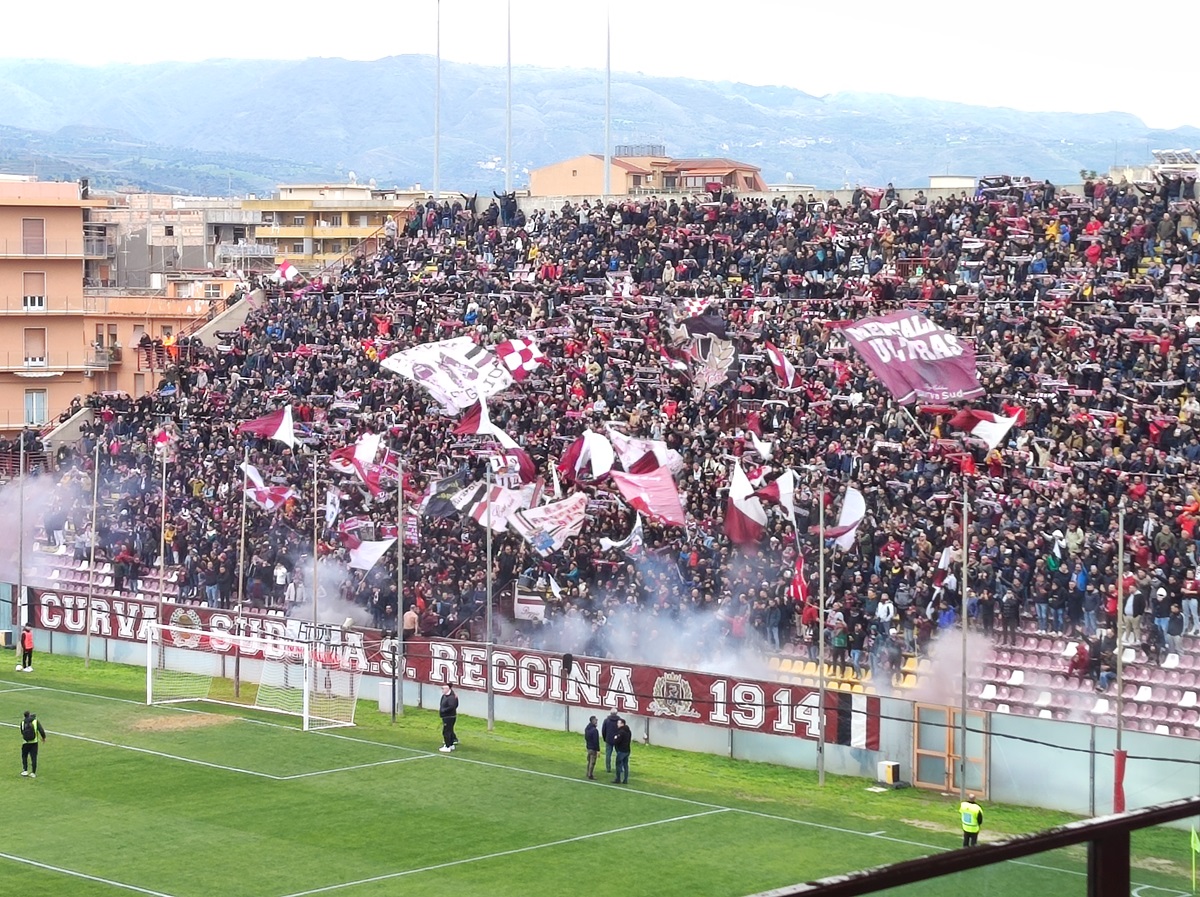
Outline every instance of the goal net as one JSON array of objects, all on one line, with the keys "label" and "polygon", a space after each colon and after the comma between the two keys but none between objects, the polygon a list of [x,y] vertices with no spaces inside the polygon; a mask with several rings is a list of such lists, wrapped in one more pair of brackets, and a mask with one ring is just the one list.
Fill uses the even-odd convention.
[{"label": "goal net", "polygon": [[272,637],[246,636],[159,624],[147,626],[147,705],[203,701],[247,707],[302,717],[304,730],[353,725],[362,671],[344,667],[337,652],[324,645]]}]

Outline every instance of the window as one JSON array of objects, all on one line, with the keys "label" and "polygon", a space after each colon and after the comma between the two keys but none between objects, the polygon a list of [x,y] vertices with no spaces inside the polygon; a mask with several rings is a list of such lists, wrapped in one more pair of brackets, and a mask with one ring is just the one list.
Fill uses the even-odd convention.
[{"label": "window", "polygon": [[44,255],[46,251],[45,228],[45,219],[28,219],[22,219],[22,229],[23,255]]},{"label": "window", "polygon": [[145,325],[141,324],[135,324],[133,327],[133,332],[131,338],[130,347],[135,347],[139,346],[143,336],[146,334]]},{"label": "window", "polygon": [[47,332],[45,328],[24,328],[24,365],[30,367],[45,367],[47,363],[46,353],[47,339]]},{"label": "window", "polygon": [[328,253],[342,253],[343,251],[342,243],[337,241],[333,241],[328,246]]},{"label": "window", "polygon": [[578,175],[578,171],[574,168],[571,173],[571,177],[575,177]]},{"label": "window", "polygon": [[111,347],[116,347],[119,345],[118,338],[118,329],[116,324],[108,324],[108,345]]},{"label": "window", "polygon": [[664,175],[664,188],[676,188],[676,177],[673,175]]},{"label": "window", "polygon": [[47,391],[43,389],[26,389],[24,399],[24,424],[28,426],[43,426],[47,420]]},{"label": "window", "polygon": [[46,309],[46,276],[44,272],[23,272],[23,310],[35,310]]},{"label": "window", "polygon": [[292,220],[293,226],[302,227],[305,225],[305,215],[295,215]]},{"label": "window", "polygon": [[222,285],[219,283],[206,283],[205,286],[204,295],[205,299],[213,300],[222,298]]},{"label": "window", "polygon": [[164,225],[164,237],[174,237],[174,225]]},{"label": "window", "polygon": [[306,254],[305,248],[305,244],[302,242],[294,242],[291,247],[291,254],[297,254],[302,255]]},{"label": "window", "polygon": [[642,184],[642,175],[632,175],[632,185],[635,187],[640,187]]},{"label": "window", "polygon": [[326,222],[327,226],[334,227],[339,227],[342,225],[343,217],[341,213],[332,213]]},{"label": "window", "polygon": [[173,326],[169,325],[161,325],[161,335],[164,339],[173,335]]}]

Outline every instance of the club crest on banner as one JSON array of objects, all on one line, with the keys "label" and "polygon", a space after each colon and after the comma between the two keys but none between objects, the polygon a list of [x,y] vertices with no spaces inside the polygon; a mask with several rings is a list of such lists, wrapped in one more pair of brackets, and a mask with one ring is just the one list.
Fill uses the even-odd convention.
[{"label": "club crest on banner", "polygon": [[[184,607],[179,607],[174,610],[169,618],[169,626],[178,628],[168,631],[168,636],[173,646],[184,648],[195,648],[201,644],[204,626],[204,622],[194,610]],[[180,631],[178,630],[190,630],[190,632]]]},{"label": "club crest on banner", "polygon": [[653,690],[654,699],[648,706],[648,710],[657,716],[667,716],[679,718],[699,718],[701,714],[692,708],[693,693],[689,682],[678,672],[664,672],[655,679]]}]

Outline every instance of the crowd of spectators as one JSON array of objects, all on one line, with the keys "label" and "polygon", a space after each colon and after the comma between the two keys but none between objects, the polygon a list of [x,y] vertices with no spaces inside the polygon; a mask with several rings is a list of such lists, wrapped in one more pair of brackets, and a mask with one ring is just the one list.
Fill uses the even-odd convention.
[{"label": "crowd of spectators", "polygon": [[[302,284],[249,283],[266,289],[241,328],[179,355],[156,391],[138,398],[92,395],[94,418],[77,449],[59,459],[60,491],[44,522],[49,537],[87,555],[93,450],[99,445],[102,510],[95,543],[127,589],[158,563],[160,537],[187,600],[289,607],[311,593],[314,514],[324,589],[360,606],[379,628],[445,635],[468,632],[486,601],[484,530],[471,518],[421,519],[414,544],[405,545],[404,612],[397,610],[395,550],[366,572],[346,570],[346,539],[323,517],[327,485],[341,486],[343,515],[396,523],[396,483],[377,495],[327,465],[328,452],[375,431],[403,462],[405,499],[415,508],[431,482],[460,472],[481,480],[487,452],[483,438],[452,435],[455,424],[420,387],[379,367],[382,356],[422,343],[466,333],[485,345],[520,336],[533,338],[550,362],[488,403],[491,416],[529,453],[546,482],[567,445],[585,430],[615,421],[629,435],[665,440],[684,460],[677,480],[689,519],[686,528],[646,521],[644,554],[635,559],[599,543],[629,534],[634,514],[607,483],[583,486],[593,497],[584,531],[545,559],[512,532],[495,537],[494,589],[562,587],[543,624],[505,625],[504,638],[592,655],[693,658],[736,645],[814,655],[817,638],[817,475],[825,477],[826,518],[835,519],[846,486],[862,491],[868,508],[851,550],[826,553],[827,643],[838,666],[897,665],[902,653],[923,653],[939,631],[968,623],[1003,643],[1024,625],[1090,640],[1088,674],[1102,681],[1113,646],[1119,542],[1124,542],[1129,614],[1149,621],[1131,628],[1160,655],[1198,631],[1200,478],[1200,238],[1194,177],[1165,177],[1153,185],[1091,181],[1075,196],[1047,182],[987,177],[974,195],[901,199],[897,191],[860,189],[844,205],[832,197],[661,196],[543,208],[469,199],[428,203],[386,229],[376,250]],[[1024,419],[990,455],[947,427],[947,414],[897,405],[829,324],[910,306],[974,344],[986,395],[975,405]],[[795,469],[803,482],[794,523],[773,509],[760,545],[734,547],[724,535],[725,493],[734,457],[768,476]],[[707,296],[739,353],[726,381],[707,390],[678,370],[681,303]],[[239,551],[243,457],[267,480],[296,490],[278,511],[248,510],[244,562]],[[294,450],[236,427],[291,403],[300,440]],[[803,390],[782,393],[762,346],[767,340],[784,349],[804,378]],[[960,453],[977,457],[968,487],[967,579],[963,581]],[[166,528],[162,533],[158,433],[167,433]],[[807,601],[794,582],[797,549],[806,555]],[[774,448],[769,462],[755,453],[750,427]]]}]

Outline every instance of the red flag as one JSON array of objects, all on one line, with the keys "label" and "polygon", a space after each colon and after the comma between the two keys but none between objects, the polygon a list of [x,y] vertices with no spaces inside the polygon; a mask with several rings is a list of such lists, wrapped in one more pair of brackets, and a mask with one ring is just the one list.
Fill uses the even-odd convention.
[{"label": "red flag", "polygon": [[638,475],[613,471],[609,474],[623,496],[630,505],[648,516],[671,525],[682,526],[686,523],[685,514],[677,488],[669,471],[665,468],[659,467],[649,473]]},{"label": "red flag", "polygon": [[764,348],[770,360],[779,382],[780,389],[786,392],[803,388],[803,378],[779,348],[767,340],[764,344]]},{"label": "red flag", "polygon": [[809,592],[808,584],[805,575],[805,564],[803,554],[798,552],[795,563],[794,574],[788,589],[788,596],[795,604],[804,604],[807,600]]},{"label": "red flag", "polygon": [[1004,417],[984,410],[967,408],[959,411],[949,422],[950,426],[966,431],[986,444],[989,451],[994,450],[1004,439],[1017,421],[1017,417]]}]

